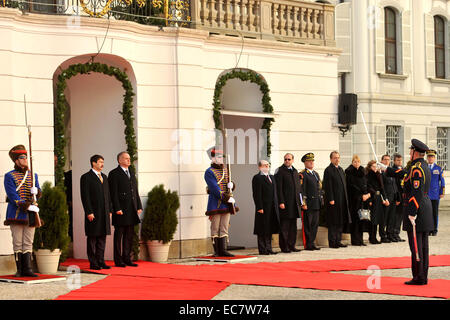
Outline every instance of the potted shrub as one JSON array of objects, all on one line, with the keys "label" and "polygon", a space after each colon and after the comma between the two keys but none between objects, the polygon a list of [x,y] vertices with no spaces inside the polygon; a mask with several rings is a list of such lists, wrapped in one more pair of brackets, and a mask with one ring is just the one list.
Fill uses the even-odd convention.
[{"label": "potted shrub", "polygon": [[66,196],[64,190],[59,186],[52,187],[50,182],[45,182],[42,189],[42,195],[38,202],[40,216],[44,222],[43,226],[36,230],[33,245],[38,269],[41,274],[49,274],[57,272],[60,259],[64,261],[67,255],[67,251],[70,240],[68,235],[69,221],[68,209],[66,201]]},{"label": "potted shrub", "polygon": [[148,194],[148,198],[144,216],[141,228],[141,239],[146,242],[151,261],[156,262],[162,262],[167,261],[170,244],[173,238],[178,222],[176,212],[180,206],[179,197],[176,191],[165,190],[162,184],[154,187]]}]

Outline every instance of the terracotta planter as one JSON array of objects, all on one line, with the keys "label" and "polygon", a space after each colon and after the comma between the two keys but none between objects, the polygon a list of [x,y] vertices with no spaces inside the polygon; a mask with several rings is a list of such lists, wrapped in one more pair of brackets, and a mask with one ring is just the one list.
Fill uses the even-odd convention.
[{"label": "terracotta planter", "polygon": [[56,249],[52,251],[51,251],[47,249],[40,249],[35,252],[36,262],[39,272],[39,273],[44,274],[53,274],[57,273],[58,270],[59,260],[61,253],[60,249]]},{"label": "terracotta planter", "polygon": [[158,240],[152,240],[150,241],[146,241],[147,246],[149,255],[150,257],[150,261],[155,262],[166,262],[168,259],[168,255],[171,242],[165,244]]}]

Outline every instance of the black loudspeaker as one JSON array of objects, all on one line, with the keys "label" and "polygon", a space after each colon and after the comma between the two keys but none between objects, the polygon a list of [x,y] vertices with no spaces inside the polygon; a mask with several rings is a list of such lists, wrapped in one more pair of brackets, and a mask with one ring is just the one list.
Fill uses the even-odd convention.
[{"label": "black loudspeaker", "polygon": [[338,115],[338,123],[345,125],[353,125],[357,123],[357,94],[344,93],[339,95]]}]

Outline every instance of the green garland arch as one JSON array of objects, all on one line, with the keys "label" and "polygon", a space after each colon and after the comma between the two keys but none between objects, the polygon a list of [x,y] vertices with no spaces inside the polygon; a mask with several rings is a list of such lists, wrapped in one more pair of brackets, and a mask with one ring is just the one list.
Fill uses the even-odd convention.
[{"label": "green garland arch", "polygon": [[[271,100],[269,93],[270,91],[267,84],[262,76],[252,70],[244,69],[234,69],[220,77],[217,81],[214,92],[213,105],[213,117],[216,129],[221,129],[221,97],[223,88],[228,80],[237,78],[243,81],[249,81],[258,85],[263,95],[262,100],[263,112],[268,113],[273,113],[273,107],[270,102]],[[261,128],[267,130],[267,157],[270,158],[271,150],[270,134],[272,122],[276,121],[272,118],[265,118]]]},{"label": "green garland arch", "polygon": [[99,63],[90,62],[83,64],[80,63],[71,65],[58,76],[56,91],[55,124],[55,154],[58,160],[55,169],[55,184],[64,188],[64,167],[66,160],[66,156],[64,150],[68,141],[65,135],[65,122],[64,120],[67,106],[68,106],[64,92],[67,86],[67,80],[79,74],[86,74],[90,72],[102,73],[106,75],[113,76],[122,83],[122,86],[125,91],[123,104],[121,113],[125,126],[125,139],[127,146],[127,151],[130,156],[133,169],[134,169],[134,163],[137,159],[137,149],[136,136],[134,127],[133,102],[134,91],[131,83],[126,73],[118,68]]}]

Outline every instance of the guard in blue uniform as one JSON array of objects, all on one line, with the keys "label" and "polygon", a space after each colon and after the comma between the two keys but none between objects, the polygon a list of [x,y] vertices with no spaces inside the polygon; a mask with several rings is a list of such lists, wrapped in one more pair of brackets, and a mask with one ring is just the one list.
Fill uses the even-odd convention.
[{"label": "guard in blue uniform", "polygon": [[9,155],[14,164],[14,169],[4,175],[4,187],[7,195],[6,202],[8,203],[6,217],[4,224],[10,227],[12,236],[13,248],[17,270],[15,277],[37,277],[32,270],[31,259],[35,228],[38,224],[38,215],[39,209],[34,202],[33,196],[39,199],[41,193],[37,173],[34,178],[35,187],[32,187],[31,174],[28,168],[28,156],[27,151],[23,145],[18,145],[9,150]]},{"label": "guard in blue uniform", "polygon": [[[411,252],[412,269],[413,279],[404,283],[408,285],[426,285],[428,280],[429,250],[429,246],[428,237],[434,226],[433,222],[431,202],[428,195],[430,187],[431,175],[428,165],[424,159],[425,153],[429,148],[422,142],[416,139],[412,139],[410,150],[410,162],[404,170],[400,169],[396,170],[391,167],[387,168],[387,176],[402,177],[404,183],[403,206],[403,230],[407,231],[409,244]],[[414,237],[413,228],[415,224],[416,232],[416,237]],[[419,257],[419,262],[416,258],[416,249]]]},{"label": "guard in blue uniform", "polygon": [[439,205],[440,199],[444,198],[445,192],[445,181],[443,175],[444,170],[440,166],[435,163],[436,157],[437,154],[435,150],[427,150],[427,160],[431,173],[431,183],[429,192],[429,196],[431,201],[433,210],[434,230],[429,234],[436,237],[438,230],[438,215]]},{"label": "guard in blue uniform", "polygon": [[[226,250],[228,239],[228,230],[231,214],[238,211],[238,209],[235,205],[235,200],[229,190],[234,190],[234,183],[229,180],[229,174],[226,166],[224,166],[223,159],[223,151],[217,149],[213,147],[208,150],[207,152],[212,162],[210,167],[205,171],[204,178],[207,184],[207,193],[209,194],[206,214],[211,222],[211,234],[214,250],[214,256],[219,257],[217,256],[233,257],[233,255]],[[232,209],[234,205],[235,210]]]}]

